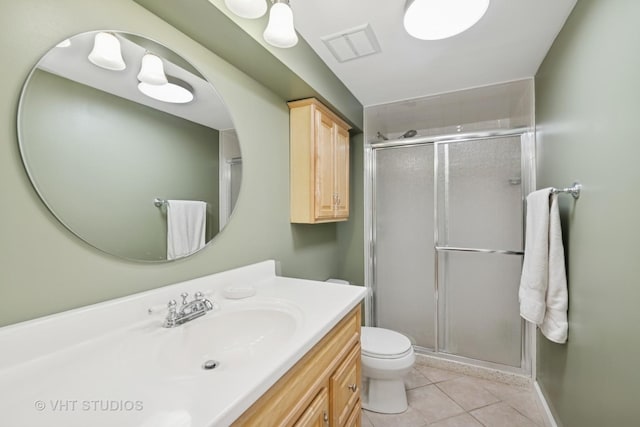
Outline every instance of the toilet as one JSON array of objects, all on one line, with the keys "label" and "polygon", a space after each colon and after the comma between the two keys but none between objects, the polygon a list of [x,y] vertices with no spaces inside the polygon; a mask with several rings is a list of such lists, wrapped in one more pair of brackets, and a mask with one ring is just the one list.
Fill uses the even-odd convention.
[{"label": "toilet", "polygon": [[401,413],[407,410],[408,404],[403,377],[409,373],[415,361],[415,354],[410,341],[406,336],[391,330],[374,327],[362,327],[361,333],[362,373],[362,386],[361,390],[362,408],[374,412],[389,414]]}]

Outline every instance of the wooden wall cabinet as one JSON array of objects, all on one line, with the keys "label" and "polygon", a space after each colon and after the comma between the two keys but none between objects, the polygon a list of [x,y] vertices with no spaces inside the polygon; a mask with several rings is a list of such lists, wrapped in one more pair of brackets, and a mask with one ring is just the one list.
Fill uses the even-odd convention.
[{"label": "wooden wall cabinet", "polygon": [[292,368],[234,423],[233,426],[330,427],[360,427],[361,419],[360,389],[361,379],[360,324],[361,320],[360,305],[344,318]]},{"label": "wooden wall cabinet", "polygon": [[349,125],[314,98],[288,102],[290,110],[290,179],[291,223],[316,223],[342,221],[348,220],[349,213]]}]

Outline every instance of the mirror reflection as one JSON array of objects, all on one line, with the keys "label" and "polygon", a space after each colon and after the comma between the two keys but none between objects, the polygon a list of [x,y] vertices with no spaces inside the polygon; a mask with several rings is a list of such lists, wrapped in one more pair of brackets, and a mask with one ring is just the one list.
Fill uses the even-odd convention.
[{"label": "mirror reflection", "polygon": [[164,261],[184,257],[201,249],[227,224],[240,190],[242,166],[240,147],[230,114],[214,88],[193,66],[172,51],[146,38],[121,32],[92,32],[74,36],[52,48],[33,69],[24,87],[19,106],[18,129],[20,149],[27,173],[40,197],[51,211],[69,230],[94,247],[117,256],[139,261]]}]

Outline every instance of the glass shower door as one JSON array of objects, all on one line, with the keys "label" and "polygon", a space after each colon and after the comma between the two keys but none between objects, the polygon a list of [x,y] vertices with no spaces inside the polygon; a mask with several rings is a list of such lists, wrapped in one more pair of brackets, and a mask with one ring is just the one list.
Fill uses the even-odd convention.
[{"label": "glass shower door", "polygon": [[529,359],[523,357],[523,323],[519,317],[518,290],[522,259],[523,236],[522,145],[520,134],[460,141],[450,140],[416,145],[382,146],[373,150],[372,224],[373,252],[372,284],[373,288],[373,315],[375,326],[396,330],[408,336],[419,351],[430,352],[455,359],[466,358],[491,367],[525,369]]},{"label": "glass shower door", "polygon": [[373,272],[374,294],[374,316],[377,326],[398,331],[408,336],[415,345],[433,350],[435,341],[434,234],[434,153],[432,144],[374,150],[375,173],[373,195],[373,235],[375,251]]},{"label": "glass shower door", "polygon": [[513,367],[522,367],[522,325],[518,308],[518,289],[522,262],[523,228],[521,173],[521,137],[509,137],[474,141],[437,143],[437,221],[438,225],[436,242],[438,265],[438,351]]}]

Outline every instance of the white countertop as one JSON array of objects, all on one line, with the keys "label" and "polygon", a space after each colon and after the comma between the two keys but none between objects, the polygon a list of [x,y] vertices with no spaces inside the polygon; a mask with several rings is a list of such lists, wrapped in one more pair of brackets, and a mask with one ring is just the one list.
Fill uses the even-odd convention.
[{"label": "white countertop", "polygon": [[[200,427],[229,425],[267,390],[351,310],[358,305],[365,295],[365,288],[275,276],[275,262],[268,261],[261,263],[22,323],[0,329],[0,424],[15,427],[129,426],[160,427]],[[284,336],[273,346],[261,346],[261,336],[254,338],[249,352],[246,345],[237,351],[227,345],[225,352],[210,349],[207,338],[224,336],[216,328],[215,313],[241,313],[248,303],[253,307],[282,307],[283,319],[295,319],[295,326],[274,323],[270,333]],[[151,316],[147,312],[147,308],[161,306],[184,291],[191,293],[199,290],[210,294],[220,310],[171,329],[162,328],[163,310]],[[233,285],[255,285],[256,295],[242,300],[229,300],[222,296],[223,288]],[[220,366],[210,371],[202,369],[202,362],[210,357],[220,362]],[[253,321],[250,315],[243,320]]]}]

